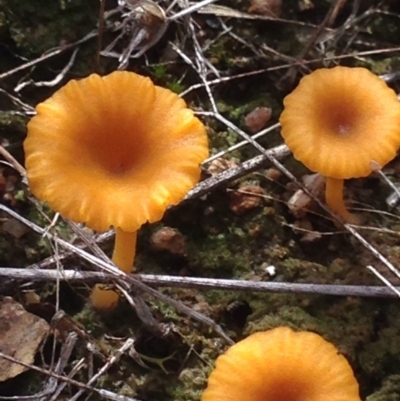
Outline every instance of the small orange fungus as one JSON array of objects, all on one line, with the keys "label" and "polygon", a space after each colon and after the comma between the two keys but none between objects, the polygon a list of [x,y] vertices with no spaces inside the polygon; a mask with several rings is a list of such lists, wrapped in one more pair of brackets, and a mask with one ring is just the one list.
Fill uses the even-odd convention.
[{"label": "small orange fungus", "polygon": [[[198,182],[200,175],[200,163],[208,156],[208,142],[205,128],[179,96],[169,90],[154,85],[150,79],[131,72],[118,71],[103,77],[94,74],[82,80],[72,80],[36,108],[37,113],[28,124],[28,134],[24,144],[28,182],[33,194],[50,205],[55,210],[71,220],[84,223],[93,230],[104,231],[113,226],[116,232],[113,262],[126,273],[131,273],[135,252],[137,230],[146,222],[154,222],[161,219],[167,207],[179,203],[189,189]],[[101,289],[96,285],[91,300],[96,308],[110,308],[117,302],[118,296],[114,291]]]},{"label": "small orange fungus", "polygon": [[378,77],[366,69],[362,68],[337,67],[330,69],[320,69],[302,78],[296,89],[284,99],[284,110],[281,115],[282,135],[288,147],[292,150],[294,157],[311,170],[326,176],[326,201],[330,208],[347,222],[357,222],[356,218],[347,211],[343,201],[343,180],[368,176],[372,171],[371,162],[375,162],[382,167],[394,158],[400,145],[400,105],[395,92],[391,89]]},{"label": "small orange fungus", "polygon": [[360,401],[358,385],[351,368],[345,357],[340,354],[333,344],[329,343],[317,334],[309,332],[295,332],[286,327],[279,327],[272,330],[253,334],[233,346],[224,354],[217,359],[215,369],[210,375],[207,388],[203,394],[202,401],[353,401]]}]

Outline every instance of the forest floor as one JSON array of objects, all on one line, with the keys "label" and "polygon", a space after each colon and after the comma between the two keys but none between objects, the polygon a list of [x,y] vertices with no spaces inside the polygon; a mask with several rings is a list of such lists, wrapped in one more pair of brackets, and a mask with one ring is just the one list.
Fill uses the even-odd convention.
[{"label": "forest floor", "polygon": [[[295,87],[301,77],[318,68],[337,66],[364,67],[385,79],[398,94],[400,87],[400,5],[395,1],[238,0],[206,1],[200,8],[191,10],[192,3],[185,0],[159,2],[129,1],[120,9],[115,1],[105,1],[103,14],[97,0],[63,0],[48,2],[37,0],[0,0],[0,133],[2,160],[0,167],[1,222],[0,251],[0,310],[21,304],[30,313],[18,323],[18,330],[30,330],[31,313],[51,326],[44,330],[42,346],[30,343],[28,353],[37,370],[27,367],[16,374],[0,369],[0,396],[33,399],[110,399],[153,401],[199,401],[216,358],[230,345],[252,333],[280,326],[313,331],[334,343],[348,359],[359,382],[361,398],[370,401],[400,401],[400,309],[395,286],[400,286],[400,225],[399,210],[393,188],[399,181],[400,163],[397,159],[367,178],[346,181],[346,199],[351,209],[361,216],[361,226],[336,225],[332,216],[313,202],[304,203],[303,183],[315,178],[284,146],[278,122],[285,96]],[[100,269],[96,245],[110,255],[113,233],[95,233],[59,218],[49,227],[56,214],[48,206],[34,199],[24,177],[22,144],[26,134],[26,124],[35,113],[34,108],[72,78],[80,79],[92,73],[106,74],[122,68],[151,77],[154,82],[181,95],[208,128],[211,157],[203,163],[203,181],[189,193],[185,201],[168,211],[160,223],[144,225],[139,234],[135,270],[155,291],[142,291],[131,299],[145,309],[139,314],[124,297],[113,313],[101,314],[92,310],[87,301],[94,278],[105,280],[110,275],[93,276]],[[318,198],[324,181],[316,179],[309,186]],[[240,288],[227,288],[228,282],[219,279],[240,279]],[[127,51],[132,37],[144,37],[131,52]],[[19,344],[0,344],[2,352],[16,348]],[[54,279],[59,270],[65,270],[65,278]],[[97,256],[91,262],[87,255]]]}]

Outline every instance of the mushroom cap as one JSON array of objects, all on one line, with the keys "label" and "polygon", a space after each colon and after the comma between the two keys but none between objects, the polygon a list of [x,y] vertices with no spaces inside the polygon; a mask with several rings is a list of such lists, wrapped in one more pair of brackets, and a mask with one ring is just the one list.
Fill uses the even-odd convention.
[{"label": "mushroom cap", "polygon": [[325,176],[340,179],[354,178],[367,176],[372,172],[371,161],[375,161],[382,167],[394,158],[400,145],[400,105],[395,92],[391,89],[378,77],[366,69],[362,68],[337,67],[330,69],[320,69],[302,78],[296,89],[284,99],[284,109],[280,118],[282,136],[296,159],[300,161],[312,171],[320,173]]},{"label": "mushroom cap", "polygon": [[116,71],[104,77],[94,74],[82,80],[72,80],[36,108],[37,113],[28,124],[28,134],[24,144],[28,182],[33,194],[50,205],[56,211],[75,222],[83,222],[92,229],[102,231],[114,226],[128,232],[136,231],[144,222],[153,222],[161,219],[167,207],[178,203],[200,178],[200,164],[208,155],[208,140],[205,128],[179,96],[171,91],[154,85],[150,79],[131,72]]},{"label": "mushroom cap", "polygon": [[333,344],[329,343],[320,336],[311,332],[295,332],[286,327],[279,327],[272,330],[253,334],[229,348],[227,352],[217,359],[215,369],[210,375],[207,388],[203,394],[202,401],[353,401],[360,401],[358,385],[351,368],[345,357],[340,354]]}]

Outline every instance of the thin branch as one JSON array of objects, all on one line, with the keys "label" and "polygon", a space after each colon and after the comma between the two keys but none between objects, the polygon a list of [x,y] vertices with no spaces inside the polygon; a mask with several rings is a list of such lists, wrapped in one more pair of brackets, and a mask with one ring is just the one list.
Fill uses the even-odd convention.
[{"label": "thin branch", "polygon": [[184,314],[210,327],[230,344],[233,344],[233,342],[216,322],[211,319],[187,306],[182,303],[163,294],[131,276],[128,275],[114,265],[111,260],[105,261],[85,251],[54,235],[30,221],[24,218],[17,213],[0,203],[0,209],[12,216],[30,228],[37,233],[55,242],[60,246],[67,250],[74,252],[74,254],[113,276],[116,281],[121,282],[124,286],[128,283],[132,285],[136,290],[145,292],[166,303],[173,307],[179,312]]},{"label": "thin branch", "polygon": [[[242,280],[227,279],[171,276],[165,275],[138,274],[132,276],[137,280],[147,285],[155,287],[165,287],[188,288],[210,290],[227,290],[236,291],[311,294],[342,296],[377,297],[385,297],[392,298],[399,294],[400,287],[354,285],[317,284],[309,283],[269,282]],[[61,280],[71,282],[91,284],[92,283],[109,283],[116,279],[109,274],[101,272],[70,270],[56,271],[58,270],[23,269],[7,267],[0,267],[0,277],[5,277],[11,279],[39,282],[40,281],[52,281]]]},{"label": "thin branch", "polygon": [[0,360],[3,359],[23,366],[29,369],[34,370],[41,373],[72,385],[84,390],[95,393],[107,399],[115,401],[139,401],[130,397],[121,396],[108,390],[98,389],[95,388],[65,376],[56,373],[24,362],[6,354],[0,351]]},{"label": "thin branch", "polygon": [[0,80],[8,77],[18,72],[28,68],[32,67],[64,52],[70,49],[80,45],[96,37],[98,33],[96,29],[92,31],[79,40],[75,42],[57,48],[33,60],[27,62],[17,67],[0,74]]},{"label": "thin branch", "polygon": [[10,163],[15,170],[23,177],[25,177],[25,172],[26,172],[23,166],[7,151],[4,147],[0,145],[0,156],[1,156]]},{"label": "thin branch", "polygon": [[[309,190],[306,186],[302,183],[281,163],[276,159],[257,142],[245,132],[221,115],[221,114],[209,111],[211,112],[203,112],[197,114],[213,117],[241,136],[256,148],[261,154],[265,156],[267,160],[308,195],[323,210],[339,225],[344,227],[344,229],[350,233],[368,250],[392,272],[396,277],[400,278],[400,271],[384,256],[372,245],[357,231],[355,226],[343,222],[341,218],[331,211],[327,205],[312,193]],[[376,277],[381,280],[381,277],[377,275]]]}]

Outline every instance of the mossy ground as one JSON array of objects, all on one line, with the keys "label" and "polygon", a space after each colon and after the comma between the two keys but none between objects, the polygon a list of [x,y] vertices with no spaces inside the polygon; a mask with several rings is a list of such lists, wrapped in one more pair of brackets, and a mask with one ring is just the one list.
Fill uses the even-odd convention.
[{"label": "mossy ground", "polygon": [[[287,180],[270,181],[263,170],[228,185],[232,191],[247,182],[261,186],[270,198],[251,210],[239,215],[231,211],[229,191],[217,190],[203,199],[186,203],[168,212],[161,224],[176,228],[185,236],[188,249],[186,255],[178,256],[151,250],[149,238],[158,226],[146,226],[140,233],[136,265],[141,272],[179,275],[313,283],[368,285],[380,283],[365,267],[372,264],[384,272],[373,256],[348,234],[344,234],[320,213],[306,217],[322,234],[321,238],[309,243],[302,242],[302,236],[289,228],[294,221],[285,204],[292,191]],[[301,330],[315,331],[334,343],[350,361],[360,382],[362,397],[372,401],[400,401],[400,316],[398,300],[313,295],[162,289],[165,293],[213,319],[236,341],[255,331],[286,325]],[[127,337],[135,336],[137,354],[123,357],[101,379],[97,385],[119,394],[154,401],[198,401],[216,357],[226,349],[226,344],[209,328],[179,314],[175,309],[149,297],[145,297],[156,319],[168,328],[168,335],[162,338],[145,327],[127,304],[121,304],[113,315],[103,316],[95,313],[87,306],[88,286],[70,284],[60,286],[60,307],[80,324],[104,357],[112,355]],[[271,67],[272,71],[212,87],[219,111],[240,128],[246,130],[245,115],[259,105],[269,107],[273,110],[271,123],[276,122],[281,111],[282,99],[294,84],[285,75],[287,68],[277,68],[289,62],[283,56],[296,57],[305,46],[315,28],[310,24],[320,24],[330,5],[330,1],[314,2],[314,8],[302,10],[310,1],[284,1],[281,18],[296,20],[304,25],[231,18],[229,23],[245,44],[226,34],[212,42],[205,53],[208,60],[225,76]],[[0,0],[0,75],[23,62],[17,55],[31,59],[54,47],[80,39],[97,25],[98,1]],[[319,60],[310,66],[335,65],[334,56],[350,55],[342,60],[343,65],[363,65],[378,74],[399,70],[400,61],[393,52],[352,57],[353,52],[399,46],[399,7],[395,4],[385,4],[373,20],[367,18],[332,41],[327,41],[325,50],[315,45],[306,58]],[[152,76],[157,83],[179,92],[197,82],[192,70],[175,58],[171,62],[163,63],[167,45],[163,40],[148,54],[148,66],[141,59],[132,61],[131,69]],[[3,266],[23,267],[39,261],[51,253],[49,244],[31,232],[18,240],[4,231],[0,239],[0,259]],[[391,215],[364,213],[366,223],[370,226],[394,230],[393,236],[376,229],[363,232],[367,240],[396,264],[400,253],[397,210]],[[23,162],[21,146],[25,133],[26,118],[8,112],[16,109],[7,97],[0,97],[0,132],[3,144],[19,161]],[[385,199],[390,190],[374,177],[347,183],[348,197],[375,210],[387,210]],[[93,71],[97,44],[94,40],[83,45],[67,78],[83,77]],[[212,152],[216,153],[239,141],[238,135],[218,122],[208,118]],[[19,396],[22,382],[26,395],[41,390],[42,379],[30,372],[0,387],[0,393]],[[50,80],[65,64],[70,56],[69,52],[39,65],[31,73],[34,80]],[[41,225],[48,224],[32,205],[22,184],[18,182],[14,191],[24,194],[12,207],[22,215]],[[222,29],[216,16],[198,16],[196,20],[205,39],[214,39]],[[33,106],[56,91],[56,87],[30,87],[20,93],[22,100]],[[31,286],[40,296],[42,305],[55,305],[55,287],[51,283]],[[198,91],[187,96],[190,104],[210,109],[205,93]],[[0,81],[1,87],[9,92],[29,69]],[[241,162],[258,153],[247,147],[230,155]],[[260,141],[267,149],[282,142],[276,131]],[[339,29],[351,11],[350,6],[345,6],[332,28]],[[80,338],[73,361],[87,354],[85,337]],[[304,168],[291,159],[284,162],[297,177],[304,173]],[[227,6],[246,11],[250,4],[242,0],[226,2]],[[103,59],[100,68],[106,72],[116,69],[116,61]],[[18,286],[6,289],[20,300],[24,300],[22,290]],[[182,34],[182,26],[167,31],[170,41]],[[63,266],[85,268],[79,260],[69,259]],[[361,14],[379,4],[372,1],[362,5]],[[105,363],[101,356],[94,355],[94,369]],[[272,278],[265,269],[274,265],[276,273]],[[267,47],[275,49],[278,53],[256,52]],[[395,166],[388,173],[395,182]],[[66,234],[65,226],[60,226],[60,233]],[[86,381],[83,373],[76,379]],[[106,8],[111,8],[116,4],[109,2]]]}]

